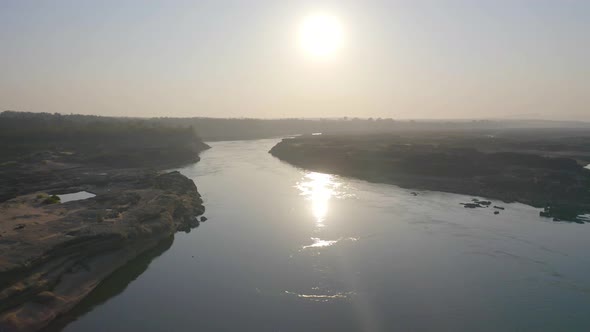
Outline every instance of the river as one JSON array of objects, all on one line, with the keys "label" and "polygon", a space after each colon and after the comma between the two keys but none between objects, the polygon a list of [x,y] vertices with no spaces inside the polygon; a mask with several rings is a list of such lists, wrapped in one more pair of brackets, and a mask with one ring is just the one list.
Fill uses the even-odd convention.
[{"label": "river", "polygon": [[507,208],[494,216],[492,208],[466,209],[459,203],[470,201],[472,197],[434,192],[414,191],[390,185],[371,183],[298,169],[278,160],[267,153],[277,140],[214,142],[211,149],[203,153],[201,162],[179,170],[195,181],[204,199],[209,220],[188,234],[182,233],[143,256],[107,280],[77,309],[52,329],[68,331],[482,331],[590,331],[590,316],[585,310],[590,307],[590,225],[553,222],[538,216],[538,209],[520,204],[492,203]]}]

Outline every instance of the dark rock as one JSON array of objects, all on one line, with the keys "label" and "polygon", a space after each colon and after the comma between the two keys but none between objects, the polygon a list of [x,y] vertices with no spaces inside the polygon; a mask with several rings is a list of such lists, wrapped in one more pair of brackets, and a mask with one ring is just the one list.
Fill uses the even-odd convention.
[{"label": "dark rock", "polygon": [[26,225],[22,224],[18,224],[17,226],[13,228],[13,230],[17,230],[24,229]]},{"label": "dark rock", "polygon": [[547,217],[547,218],[551,217],[551,214],[547,211],[540,211],[539,215],[542,217]]},{"label": "dark rock", "polygon": [[161,175],[156,178],[156,187],[163,190],[172,190],[176,192],[186,193],[196,190],[196,186],[193,181],[184,176],[177,171],[166,173]]},{"label": "dark rock", "polygon": [[482,206],[480,204],[476,203],[460,203],[466,208],[481,208]]},{"label": "dark rock", "polygon": [[208,220],[208,218],[204,216],[203,215],[200,219],[201,222],[204,222]]},{"label": "dark rock", "polygon": [[498,206],[494,206],[495,209],[504,210],[506,209],[503,207]]},{"label": "dark rock", "polygon": [[494,214],[497,215],[501,212],[498,211],[494,211]]},{"label": "dark rock", "polygon": [[552,217],[554,221],[564,221],[577,222],[581,221],[580,216],[584,211],[579,209],[578,205],[570,204],[553,204],[545,207],[544,210],[539,213],[541,217]]}]

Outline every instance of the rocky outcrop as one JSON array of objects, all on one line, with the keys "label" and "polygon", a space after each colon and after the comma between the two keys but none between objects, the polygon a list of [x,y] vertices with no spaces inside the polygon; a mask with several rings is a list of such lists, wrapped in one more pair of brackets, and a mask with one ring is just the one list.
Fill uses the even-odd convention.
[{"label": "rocky outcrop", "polygon": [[125,173],[116,181],[97,184],[80,182],[81,187],[96,194],[96,198],[48,205],[42,202],[44,196],[38,192],[20,196],[0,204],[0,324],[0,331],[35,331],[43,327],[58,316],[70,310],[105,278],[134,258],[179,231],[188,231],[199,224],[197,217],[204,213],[203,203],[194,182],[177,172],[161,173],[149,171],[136,171],[134,175]]}]

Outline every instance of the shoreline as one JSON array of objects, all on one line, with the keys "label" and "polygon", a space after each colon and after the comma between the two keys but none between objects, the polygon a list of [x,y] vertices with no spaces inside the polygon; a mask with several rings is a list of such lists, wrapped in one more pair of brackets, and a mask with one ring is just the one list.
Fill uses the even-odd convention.
[{"label": "shoreline", "polygon": [[131,283],[147,270],[153,260],[165,253],[172,246],[175,236],[171,236],[162,240],[155,246],[146,250],[130,261],[126,263],[104,279],[78,303],[69,311],[57,317],[42,329],[45,332],[56,332],[61,331],[73,322],[103,303],[123,292],[127,287]]},{"label": "shoreline", "polygon": [[[544,209],[539,216],[551,218],[555,221],[567,221],[584,223],[586,219],[578,217],[590,211],[590,196],[585,189],[590,182],[590,172],[572,159],[560,157],[548,157],[527,153],[504,151],[491,151],[481,152],[470,147],[443,146],[421,142],[417,144],[405,141],[401,145],[399,137],[381,135],[377,136],[327,136],[303,137],[283,139],[268,152],[280,160],[301,168],[355,178],[376,183],[393,184],[405,189],[427,190],[475,196],[498,200],[507,203],[517,202]],[[465,143],[461,141],[457,145]]]}]

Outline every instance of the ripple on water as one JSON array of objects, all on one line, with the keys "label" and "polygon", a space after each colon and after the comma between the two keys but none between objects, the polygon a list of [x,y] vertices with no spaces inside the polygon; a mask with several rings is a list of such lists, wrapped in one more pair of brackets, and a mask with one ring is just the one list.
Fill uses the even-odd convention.
[{"label": "ripple on water", "polygon": [[316,302],[330,302],[334,300],[341,300],[350,298],[355,292],[340,292],[333,294],[305,294],[287,291],[284,293],[290,295],[300,298]]},{"label": "ripple on water", "polygon": [[340,238],[336,240],[323,240],[319,238],[313,237],[310,239],[314,242],[312,244],[303,246],[302,249],[314,248],[318,248],[329,247],[338,243],[344,240],[352,241],[356,241],[359,239],[354,237]]}]

